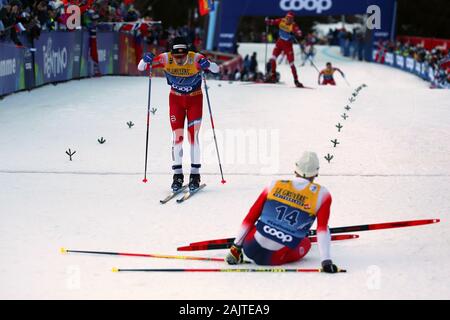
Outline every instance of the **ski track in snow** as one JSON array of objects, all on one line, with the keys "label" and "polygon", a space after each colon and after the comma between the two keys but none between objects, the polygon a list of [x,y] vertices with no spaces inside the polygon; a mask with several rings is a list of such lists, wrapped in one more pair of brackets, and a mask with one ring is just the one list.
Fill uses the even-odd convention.
[{"label": "ski track in snow", "polygon": [[[150,119],[148,184],[142,183],[144,162],[148,79],[144,77],[106,77],[69,82],[8,96],[0,102],[0,215],[0,298],[5,299],[283,299],[450,299],[450,269],[445,267],[450,261],[450,226],[447,218],[450,211],[450,122],[450,91],[428,89],[428,84],[417,77],[389,67],[354,61],[340,56],[337,48],[318,47],[317,66],[322,69],[328,60],[346,73],[351,88],[336,74],[337,87],[317,87],[317,71],[308,64],[301,68],[298,53],[295,59],[301,81],[316,90],[295,90],[288,64],[279,65],[282,85],[243,85],[238,82],[208,80],[208,85],[226,183],[222,186],[205,98],[200,139],[202,147],[202,181],[209,186],[184,204],[173,201],[161,206],[158,201],[167,195],[171,181],[170,128],[168,116],[168,86],[163,78],[152,79],[152,107],[159,109]],[[440,224],[407,228],[362,232],[359,239],[332,243],[332,257],[337,265],[348,270],[347,274],[330,275],[324,274],[193,273],[119,274],[111,272],[111,268],[205,268],[228,267],[220,262],[192,261],[74,254],[60,255],[59,248],[163,254],[188,254],[176,251],[176,247],[200,240],[235,236],[240,223],[262,189],[274,178],[290,178],[296,158],[305,149],[315,150],[321,158],[321,174],[317,180],[331,191],[333,199],[330,227],[417,219],[440,218]],[[292,268],[317,268],[320,264],[317,248],[315,244],[303,261],[285,266]],[[241,55],[258,52],[260,66],[264,65],[264,44],[240,44]],[[224,257],[224,250],[187,253],[199,256]],[[352,104],[348,100],[355,89],[363,83],[367,84]],[[185,143],[184,169],[189,168],[189,148]],[[68,148],[77,151],[70,162],[65,152]],[[335,156],[329,164],[323,158],[327,153]],[[100,136],[107,140],[102,146],[96,141]],[[338,138],[340,144],[334,149],[331,141]],[[136,124],[131,130],[125,123],[131,120]],[[340,117],[345,111],[350,116],[346,121]],[[337,122],[343,125],[342,131],[337,133]],[[268,57],[274,46],[269,44]]]}]

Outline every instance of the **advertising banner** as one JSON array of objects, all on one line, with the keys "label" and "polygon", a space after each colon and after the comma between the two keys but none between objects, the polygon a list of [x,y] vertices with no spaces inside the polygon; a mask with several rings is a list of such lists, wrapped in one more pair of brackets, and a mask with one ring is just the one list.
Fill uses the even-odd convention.
[{"label": "advertising banner", "polygon": [[418,76],[422,76],[421,75],[423,68],[423,63],[416,62],[415,65],[414,73],[418,75]]},{"label": "advertising banner", "polygon": [[408,43],[411,45],[416,46],[420,46],[426,49],[427,50],[431,50],[436,47],[442,48],[442,49],[446,50],[450,48],[450,39],[425,38],[421,37],[404,36],[400,36],[399,35],[398,40],[404,43]]},{"label": "advertising banner", "polygon": [[[42,33],[39,38],[35,43],[36,52],[35,53],[35,82],[36,86],[51,82],[69,80],[73,78],[74,72],[74,68],[80,68],[79,58],[80,59],[81,48],[76,46],[79,33],[75,32],[53,32],[49,33]],[[79,71],[74,74],[79,76]]]},{"label": "advertising banner", "polygon": [[124,75],[139,75],[136,62],[137,58],[136,57],[135,42],[134,37],[128,34],[120,33],[118,37],[119,37],[119,74]]},{"label": "advertising banner", "polygon": [[385,63],[389,65],[394,66],[394,62],[395,56],[393,53],[386,53],[385,58]]},{"label": "advertising banner", "polygon": [[[14,45],[6,43],[0,43],[0,96],[8,94],[17,91],[21,90],[26,89],[25,78],[25,69],[24,56],[27,49],[22,48],[18,48]],[[29,51],[27,55],[30,55]]]},{"label": "advertising banner", "polygon": [[415,62],[415,60],[411,57],[407,57],[406,60],[406,69],[410,72],[414,72]]},{"label": "advertising banner", "polygon": [[405,57],[399,55],[395,55],[396,64],[396,68],[397,67],[401,69],[404,69],[405,67]]},{"label": "advertising banner", "polygon": [[117,74],[119,69],[119,48],[117,38],[118,38],[118,34],[114,32],[97,32],[97,42],[98,54],[100,73],[103,75],[108,75]]},{"label": "advertising banner", "polygon": [[83,31],[81,39],[81,52],[80,73],[80,77],[88,77],[92,75],[93,73],[93,69],[90,57],[89,38],[89,34],[87,31]]}]

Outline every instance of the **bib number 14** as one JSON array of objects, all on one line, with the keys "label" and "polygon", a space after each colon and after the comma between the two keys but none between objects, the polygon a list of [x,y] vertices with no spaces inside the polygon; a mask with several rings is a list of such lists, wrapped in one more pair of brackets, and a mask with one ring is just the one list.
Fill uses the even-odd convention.
[{"label": "bib number 14", "polygon": [[298,217],[300,213],[298,210],[295,210],[288,212],[288,208],[285,206],[280,206],[275,208],[278,214],[277,217],[277,219],[281,221],[286,220],[291,226],[295,225],[298,221]]}]

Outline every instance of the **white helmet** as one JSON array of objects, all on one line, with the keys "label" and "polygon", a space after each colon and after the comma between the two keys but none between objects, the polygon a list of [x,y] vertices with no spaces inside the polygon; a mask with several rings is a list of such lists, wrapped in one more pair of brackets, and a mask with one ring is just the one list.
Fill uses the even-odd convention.
[{"label": "white helmet", "polygon": [[309,178],[317,176],[319,171],[319,160],[317,154],[314,152],[309,151],[305,151],[300,158],[295,164],[295,172],[302,177],[307,178]]}]

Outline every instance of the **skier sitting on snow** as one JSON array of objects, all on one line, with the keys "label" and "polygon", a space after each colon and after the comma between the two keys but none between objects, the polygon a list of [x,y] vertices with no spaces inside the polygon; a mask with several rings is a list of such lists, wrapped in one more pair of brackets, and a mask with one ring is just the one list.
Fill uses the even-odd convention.
[{"label": "skier sitting on snow", "polygon": [[283,52],[285,53],[293,74],[294,82],[297,87],[303,87],[302,83],[299,82],[296,68],[294,62],[293,42],[296,36],[299,37],[303,34],[294,20],[294,13],[290,11],[287,13],[286,17],[278,19],[272,19],[266,18],[264,22],[268,25],[279,26],[279,37],[275,45],[271,59],[270,57],[271,69],[270,76],[268,80],[272,82],[276,82],[276,60],[279,55]]},{"label": "skier sitting on snow", "polygon": [[307,235],[317,216],[317,236],[323,271],[329,273],[335,273],[339,270],[333,263],[330,256],[330,243],[331,239],[328,224],[332,199],[330,194],[326,188],[312,181],[318,176],[319,160],[315,152],[304,152],[300,159],[295,163],[295,172],[296,178],[292,180],[275,180],[262,192],[243,221],[240,230],[230,251],[225,260],[229,264],[238,264],[243,262],[243,253],[259,265],[279,265],[300,260],[310,251],[311,243]]},{"label": "skier sitting on snow", "polygon": [[200,177],[199,170],[201,166],[200,162],[199,133],[202,117],[203,96],[201,88],[202,79],[201,72],[208,70],[214,73],[218,73],[219,69],[218,65],[208,60],[201,54],[188,50],[188,44],[184,38],[178,37],[173,40],[171,52],[166,52],[155,57],[153,53],[145,53],[138,66],[139,71],[144,71],[151,63],[154,68],[163,68],[168,82],[171,87],[169,98],[169,109],[170,119],[173,135],[172,155],[173,163],[172,169],[174,170],[173,181],[171,188],[175,192],[182,188],[184,180],[182,165],[184,130],[185,119],[187,116],[189,142],[191,146],[191,171],[189,183],[189,188],[191,191],[197,189],[200,184]]},{"label": "skier sitting on snow", "polygon": [[[344,73],[338,68],[332,67],[332,64],[329,62],[326,63],[326,68],[324,69],[319,73],[318,82],[319,85],[328,85],[328,84],[332,85],[336,85],[336,83],[333,76],[336,71],[337,71],[343,76],[341,77],[345,77]],[[321,84],[320,79],[323,74],[323,80]]]}]

